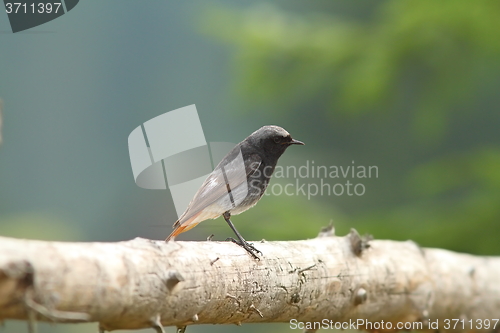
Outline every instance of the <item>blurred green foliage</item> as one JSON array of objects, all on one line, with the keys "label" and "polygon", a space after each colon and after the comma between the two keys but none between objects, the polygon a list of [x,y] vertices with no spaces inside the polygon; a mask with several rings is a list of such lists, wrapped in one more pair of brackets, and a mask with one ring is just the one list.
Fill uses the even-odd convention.
[{"label": "blurred green foliage", "polygon": [[[206,11],[200,30],[232,47],[233,93],[241,99],[236,104],[243,117],[259,117],[280,124],[286,118],[288,122],[298,124],[291,134],[306,141],[309,155],[314,150],[324,163],[344,164],[355,158],[380,167],[382,175],[375,186],[377,193],[350,203],[339,197],[335,207],[344,205],[347,216],[336,212],[335,225],[340,224],[344,232],[349,224],[380,237],[400,239],[411,238],[424,245],[485,254],[499,254],[498,239],[500,232],[500,149],[498,94],[500,71],[500,19],[500,1],[393,1],[379,2],[370,18],[363,20],[336,16],[333,10],[295,12],[283,10],[271,5],[259,5],[245,10],[216,7]],[[295,209],[273,198],[277,211],[290,213],[268,213],[269,220],[287,219],[293,226],[288,229],[282,227],[283,239],[299,238],[319,219],[325,226],[328,207],[334,213],[332,197],[321,199],[321,209],[306,200],[291,203]],[[259,204],[260,214],[266,214],[265,204]],[[309,212],[305,216],[297,211]]]},{"label": "blurred green foliage", "polygon": [[1,218],[1,236],[8,237],[13,237],[53,241],[81,241],[85,238],[82,233],[75,224],[70,222],[72,219],[65,219],[55,215],[37,212],[30,213],[27,213],[14,215],[7,217]]}]

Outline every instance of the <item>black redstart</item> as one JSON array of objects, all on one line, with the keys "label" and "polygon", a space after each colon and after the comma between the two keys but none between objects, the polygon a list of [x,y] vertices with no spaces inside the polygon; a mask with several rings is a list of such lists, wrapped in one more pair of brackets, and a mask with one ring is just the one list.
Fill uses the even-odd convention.
[{"label": "black redstart", "polygon": [[222,160],[204,182],[191,201],[186,210],[173,225],[174,231],[167,237],[166,241],[173,240],[177,235],[191,229],[201,222],[208,219],[214,219],[222,215],[239,240],[227,238],[241,246],[255,258],[258,258],[255,253],[261,253],[251,244],[246,242],[230,220],[230,216],[239,214],[254,206],[264,194],[279,158],[289,146],[294,144],[305,145],[302,141],[294,140],[287,131],[278,126],[264,126],[253,133],[233,148]]}]

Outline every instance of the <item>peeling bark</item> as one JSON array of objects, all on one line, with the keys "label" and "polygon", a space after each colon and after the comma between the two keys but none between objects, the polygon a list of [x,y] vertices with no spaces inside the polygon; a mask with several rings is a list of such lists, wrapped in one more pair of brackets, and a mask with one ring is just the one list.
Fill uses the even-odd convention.
[{"label": "peeling bark", "polygon": [[[480,257],[437,249],[423,249],[411,241],[402,242],[363,239],[354,231],[346,237],[338,237],[325,232],[315,239],[285,242],[259,242],[254,245],[264,253],[260,261],[252,259],[241,247],[229,242],[168,242],[139,239],[116,243],[68,243],[13,239],[0,237],[0,320],[15,319],[51,321],[71,323],[82,322],[98,322],[101,330],[153,328],[162,333],[162,326],[184,326],[194,324],[234,324],[266,322],[288,322],[292,319],[302,322],[329,320],[340,322],[362,319],[372,322],[423,322],[424,326],[439,319],[439,330],[446,330],[444,319],[495,319],[500,317],[500,257]],[[466,325],[450,331],[477,331]]]}]

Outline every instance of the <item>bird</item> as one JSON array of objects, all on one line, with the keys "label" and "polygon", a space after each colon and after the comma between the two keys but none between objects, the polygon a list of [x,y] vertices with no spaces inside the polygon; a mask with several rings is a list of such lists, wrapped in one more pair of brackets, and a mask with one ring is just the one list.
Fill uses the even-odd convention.
[{"label": "bird", "polygon": [[215,219],[222,215],[239,240],[232,238],[227,238],[242,247],[254,258],[258,259],[256,253],[263,254],[244,239],[230,220],[231,216],[239,214],[256,205],[266,190],[279,158],[290,145],[305,145],[301,141],[293,139],[289,133],[280,126],[268,125],[262,127],[251,134],[231,150],[220,162],[208,176],[194,196],[185,211],[173,225],[174,230],[164,241],[174,240],[176,236],[193,228],[201,222],[210,219]]}]

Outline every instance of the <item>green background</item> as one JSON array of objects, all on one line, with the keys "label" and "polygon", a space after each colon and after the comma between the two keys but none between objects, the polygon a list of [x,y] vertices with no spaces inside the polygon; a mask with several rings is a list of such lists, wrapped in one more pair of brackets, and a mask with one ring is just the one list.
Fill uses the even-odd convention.
[{"label": "green background", "polygon": [[[268,3],[252,1],[196,1],[186,2],[110,0],[80,2],[72,11],[58,19],[22,33],[11,34],[6,15],[0,14],[0,96],[4,105],[3,143],[0,147],[0,236],[67,241],[120,241],[140,236],[159,240],[167,236],[176,217],[169,191],[144,190],[134,184],[127,148],[127,136],[139,124],[165,112],[196,103],[207,141],[238,142],[262,125],[275,124],[285,128],[295,137],[307,145],[289,148],[278,164],[298,167],[308,162],[326,166],[378,166],[378,177],[326,179],[326,183],[363,183],[365,195],[265,196],[256,207],[232,219],[238,229],[248,240],[285,240],[314,238],[322,227],[332,222],[338,235],[345,235],[351,227],[380,239],[413,240],[422,246],[442,248],[481,255],[498,255],[500,230],[500,47],[500,2],[488,1],[283,1]],[[188,332],[290,332],[287,324],[189,327]],[[179,238],[186,240],[202,240],[213,233],[218,240],[232,235],[222,219],[205,222]],[[41,325],[41,332],[95,332],[96,325]],[[24,323],[8,322],[0,332],[27,332]],[[270,185],[295,183],[295,178],[275,178]],[[306,184],[319,183],[319,179],[299,179]]]}]

